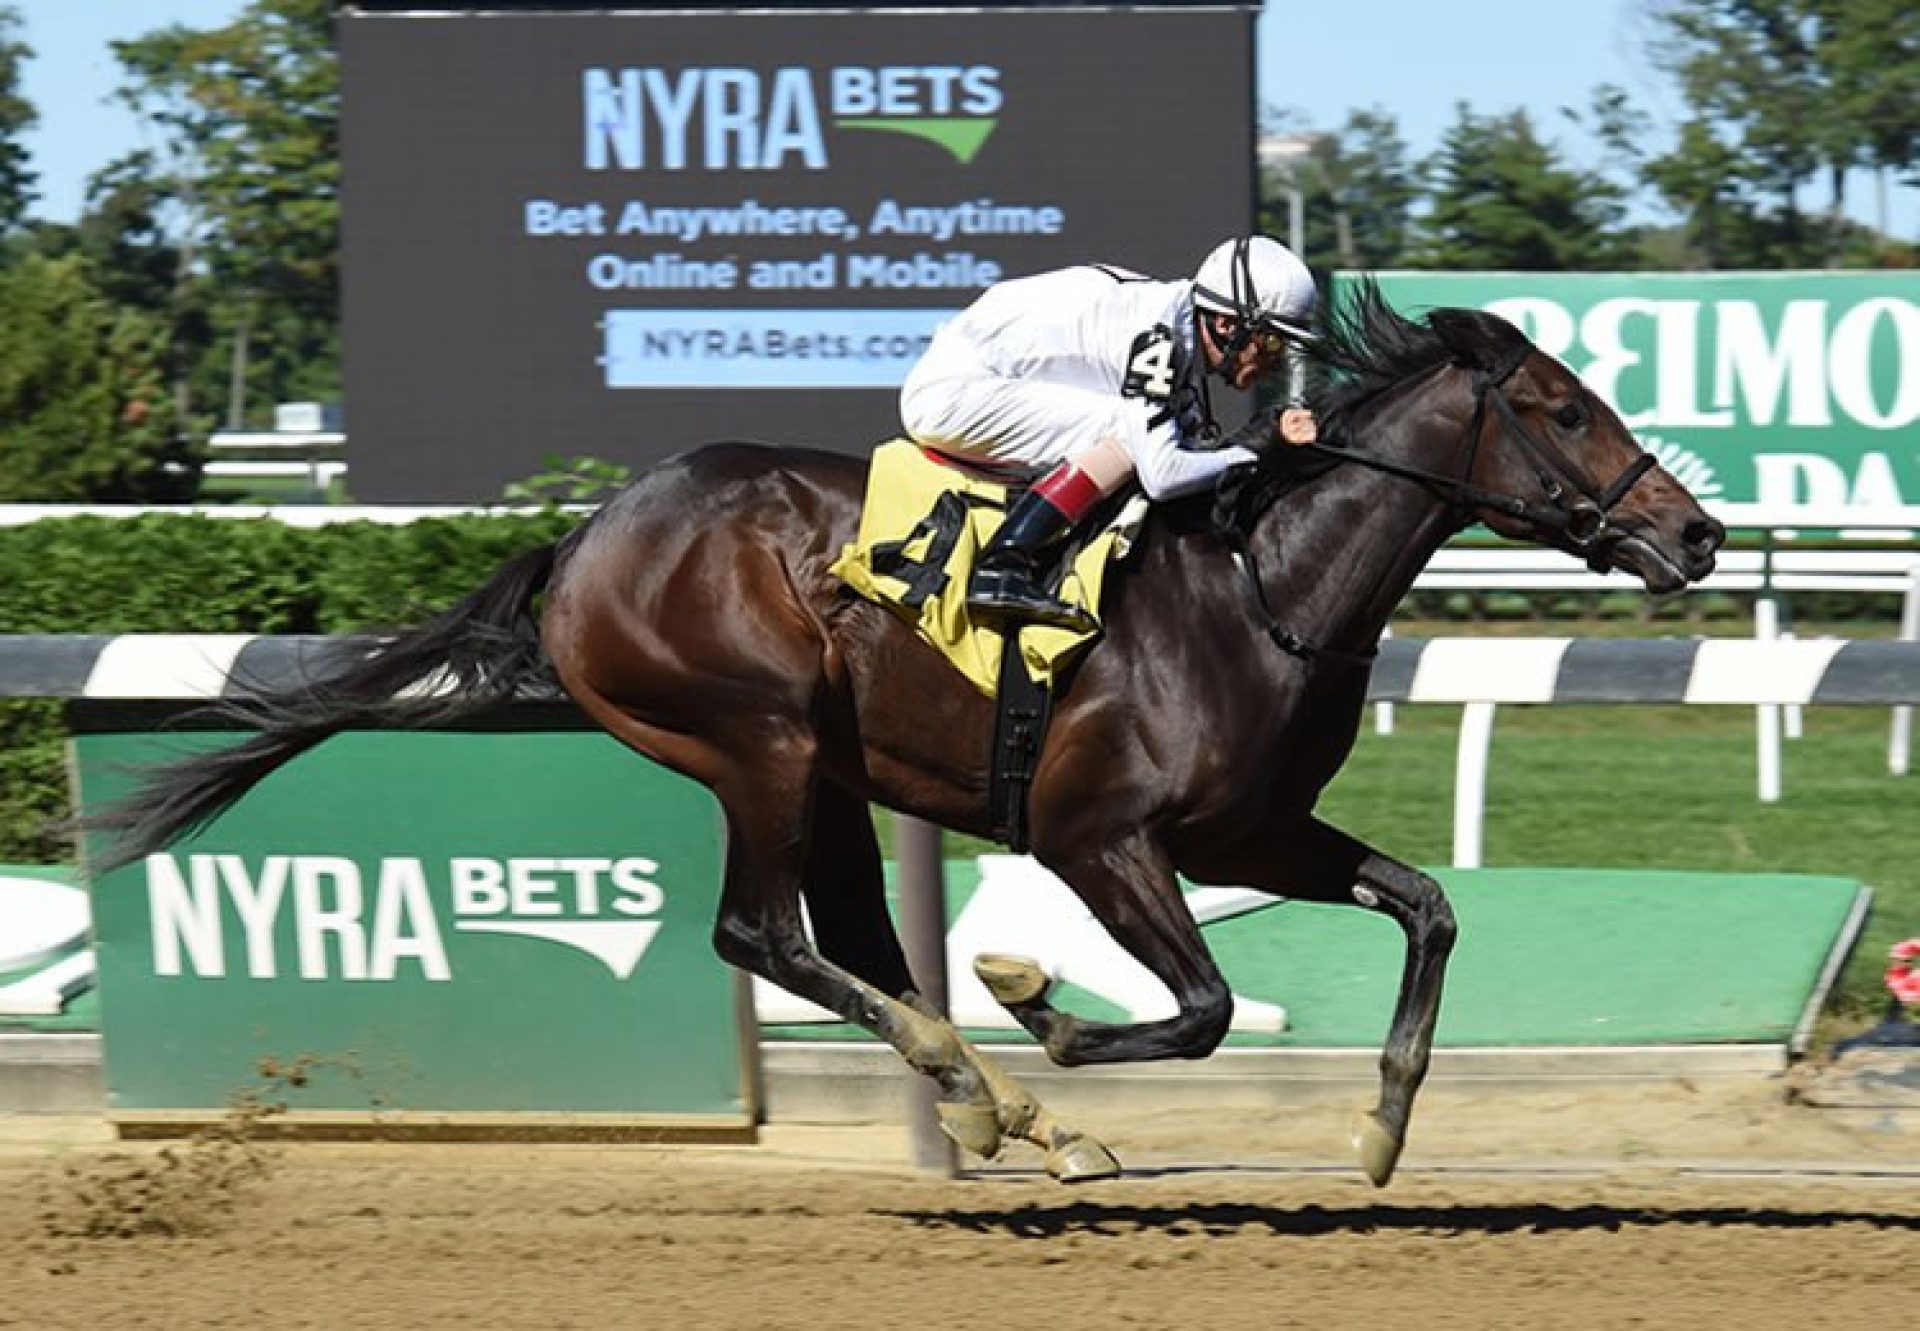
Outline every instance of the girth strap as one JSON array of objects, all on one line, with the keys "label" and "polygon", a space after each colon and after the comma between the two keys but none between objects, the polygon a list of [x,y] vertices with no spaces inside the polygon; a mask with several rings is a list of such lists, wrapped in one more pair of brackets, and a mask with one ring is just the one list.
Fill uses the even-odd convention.
[{"label": "girth strap", "polygon": [[1030,846],[1028,795],[1050,718],[1052,696],[1049,688],[1033,679],[1024,666],[1019,643],[1021,627],[1010,627],[1003,642],[996,702],[994,735],[988,766],[988,805],[994,836],[1016,853],[1024,853]]}]

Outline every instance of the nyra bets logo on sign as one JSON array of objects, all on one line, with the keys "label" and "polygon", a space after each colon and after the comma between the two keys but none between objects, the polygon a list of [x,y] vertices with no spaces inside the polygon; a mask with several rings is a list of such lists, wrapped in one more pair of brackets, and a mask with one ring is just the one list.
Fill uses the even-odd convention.
[{"label": "nyra bets logo on sign", "polygon": [[255,862],[234,854],[156,855],[145,860],[155,975],[271,979],[386,981],[405,976],[443,982],[454,978],[447,943],[449,933],[511,935],[558,944],[593,957],[619,981],[631,977],[662,925],[655,917],[666,903],[657,862],[643,858],[453,858],[442,862],[406,857],[383,858],[369,875],[353,860],[335,856],[269,855]]},{"label": "nyra bets logo on sign", "polygon": [[963,164],[971,162],[995,128],[1003,99],[998,68],[986,65],[838,66],[821,72],[805,67],[782,67],[767,73],[736,67],[586,69],[583,76],[585,166],[590,170],[681,171],[825,170],[829,164],[827,129],[912,135],[938,145]]}]

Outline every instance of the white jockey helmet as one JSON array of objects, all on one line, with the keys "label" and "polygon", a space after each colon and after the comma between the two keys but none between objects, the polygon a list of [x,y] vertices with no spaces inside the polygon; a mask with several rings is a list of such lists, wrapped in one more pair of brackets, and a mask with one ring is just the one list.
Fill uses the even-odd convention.
[{"label": "white jockey helmet", "polygon": [[1248,333],[1272,329],[1302,340],[1312,339],[1312,317],[1317,303],[1317,289],[1307,266],[1283,244],[1263,234],[1226,240],[1210,252],[1200,266],[1193,281],[1193,301],[1196,308],[1237,318]]}]

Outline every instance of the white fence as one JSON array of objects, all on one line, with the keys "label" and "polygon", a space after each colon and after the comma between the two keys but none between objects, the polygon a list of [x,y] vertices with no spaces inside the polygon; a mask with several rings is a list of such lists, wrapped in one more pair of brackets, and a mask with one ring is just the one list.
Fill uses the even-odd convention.
[{"label": "white fence", "polygon": [[1920,643],[1912,641],[1784,640],[1666,640],[1535,638],[1401,640],[1385,644],[1369,693],[1381,702],[1459,704],[1463,709],[1456,754],[1452,863],[1459,868],[1481,868],[1487,781],[1496,708],[1501,704],[1653,704],[1785,706],[1894,704],[1908,709],[1920,699]]},{"label": "white fence", "polygon": [[299,502],[325,503],[334,482],[346,476],[347,464],[343,457],[345,434],[335,430],[277,430],[256,432],[226,431],[213,433],[208,442],[210,457],[202,468],[207,490],[246,493],[267,488]]},{"label": "white fence", "polygon": [[[1713,574],[1689,591],[1754,594],[1756,639],[1792,639],[1784,628],[1780,596],[1795,592],[1834,591],[1902,597],[1900,640],[1920,640],[1920,546],[1913,541],[1920,528],[1920,505],[1875,508],[1728,504],[1707,506],[1733,532],[1763,532],[1761,548],[1722,551]],[[1597,574],[1558,552],[1533,548],[1452,546],[1441,550],[1416,580],[1415,590],[1505,591],[1518,593],[1633,591],[1638,581],[1624,573]],[[1796,704],[1767,702],[1756,707],[1757,785],[1761,802],[1777,802],[1782,790],[1782,741],[1799,735],[1802,720]],[[1912,705],[1902,704],[1892,708],[1887,767],[1893,775],[1905,775],[1911,766]],[[1376,707],[1376,729],[1385,735],[1393,729],[1393,703]],[[1795,548],[1808,533],[1819,533],[1823,544],[1842,548]],[[1491,711],[1471,715],[1469,724],[1491,730]]]},{"label": "white fence", "polygon": [[[1385,642],[1369,683],[1369,697],[1376,702],[1462,705],[1463,713],[1457,746],[1452,859],[1456,867],[1480,868],[1494,720],[1498,705],[1608,704],[1773,706],[1830,705],[1905,705],[1920,702],[1920,641],[1698,639],[1440,638]],[[300,678],[336,639],[244,635],[20,635],[0,637],[0,697],[202,699]]]}]

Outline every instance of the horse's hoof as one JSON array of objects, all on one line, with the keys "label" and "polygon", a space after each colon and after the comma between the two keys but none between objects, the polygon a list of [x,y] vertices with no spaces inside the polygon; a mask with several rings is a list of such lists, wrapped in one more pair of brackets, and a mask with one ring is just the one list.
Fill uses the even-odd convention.
[{"label": "horse's hoof", "polygon": [[1085,1135],[1077,1135],[1055,1146],[1046,1155],[1046,1168],[1051,1176],[1062,1183],[1078,1183],[1116,1177],[1121,1173],[1121,1167],[1115,1157],[1097,1140]]},{"label": "horse's hoof", "polygon": [[1383,1187],[1391,1180],[1404,1144],[1403,1139],[1395,1135],[1382,1125],[1376,1115],[1369,1111],[1356,1111],[1351,1127],[1352,1140],[1363,1168],[1372,1183],[1377,1187]]},{"label": "horse's hoof", "polygon": [[998,1153],[1002,1140],[996,1108],[992,1104],[954,1103],[941,1102],[937,1106],[938,1120],[943,1131],[962,1148],[985,1160],[992,1160]]},{"label": "horse's hoof", "polygon": [[1030,1003],[1044,995],[1050,982],[1045,972],[1029,959],[1001,954],[981,954],[974,959],[974,973],[999,1003],[1008,1006]]}]

